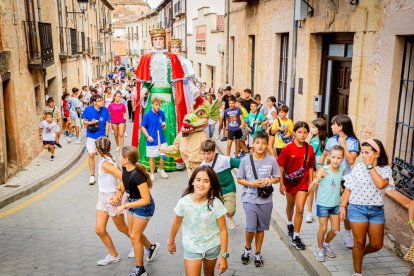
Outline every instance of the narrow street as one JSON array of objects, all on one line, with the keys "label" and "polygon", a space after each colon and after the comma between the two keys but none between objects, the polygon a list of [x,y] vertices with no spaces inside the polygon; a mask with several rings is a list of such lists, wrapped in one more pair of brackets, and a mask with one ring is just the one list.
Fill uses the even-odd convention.
[{"label": "narrow street", "polygon": [[[135,261],[127,257],[131,247],[128,238],[119,233],[112,222],[108,222],[108,231],[112,238],[121,257],[121,262],[102,267],[95,263],[106,256],[107,252],[95,232],[95,209],[99,185],[89,186],[87,182],[89,174],[85,155],[74,168],[39,191],[0,210],[0,275],[119,275],[128,275]],[[156,212],[146,231],[148,238],[161,243],[161,248],[155,260],[146,266],[151,275],[184,275],[181,239],[181,232],[177,237],[177,253],[173,256],[168,253],[166,243],[174,215],[173,209],[187,183],[187,172],[173,172],[168,180],[162,180],[158,175],[152,192],[156,205]],[[251,261],[248,266],[241,265],[240,256],[244,241],[244,212],[238,196],[236,219],[237,227],[235,231],[229,230],[229,269],[224,275],[301,275],[307,274],[274,230],[267,231],[263,249],[264,267],[256,269]],[[7,216],[2,217],[6,210],[15,211]],[[131,143],[128,135],[126,144]],[[131,124],[128,128],[130,133]]]}]

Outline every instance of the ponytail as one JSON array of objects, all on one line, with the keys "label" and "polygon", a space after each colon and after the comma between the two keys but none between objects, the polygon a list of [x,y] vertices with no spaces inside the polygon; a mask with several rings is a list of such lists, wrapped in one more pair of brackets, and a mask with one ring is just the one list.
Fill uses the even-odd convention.
[{"label": "ponytail", "polygon": [[135,163],[135,168],[141,173],[145,176],[147,185],[148,185],[148,188],[151,189],[153,185],[153,183],[150,177],[150,176],[145,168],[145,167],[138,163]]},{"label": "ponytail", "polygon": [[146,182],[150,190],[152,188],[153,184],[151,180],[150,176],[146,170],[145,167],[138,163],[138,151],[136,147],[131,146],[127,146],[122,148],[121,153],[122,157],[128,159],[128,161],[135,165],[136,170],[141,173],[146,177]]}]

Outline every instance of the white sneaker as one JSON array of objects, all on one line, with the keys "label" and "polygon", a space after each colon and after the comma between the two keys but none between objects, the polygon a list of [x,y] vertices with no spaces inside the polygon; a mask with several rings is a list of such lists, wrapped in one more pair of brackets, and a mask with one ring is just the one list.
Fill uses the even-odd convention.
[{"label": "white sneaker", "polygon": [[71,138],[69,136],[67,139],[68,144],[69,143],[71,143]]},{"label": "white sneaker", "polygon": [[236,224],[234,219],[235,218],[231,217],[232,218],[228,217],[228,227],[230,230],[234,230],[236,228]]},{"label": "white sneaker", "polygon": [[128,137],[128,135],[126,131],[124,134],[125,137]]},{"label": "white sneaker", "polygon": [[117,147],[115,151],[118,152],[120,151],[120,147]]},{"label": "white sneaker", "polygon": [[97,262],[98,265],[103,266],[107,265],[111,263],[115,263],[120,261],[120,257],[119,255],[115,257],[110,255],[107,255],[105,258]]},{"label": "white sneaker", "polygon": [[76,139],[75,142],[75,144],[81,144],[81,141],[78,139]]},{"label": "white sneaker", "polygon": [[313,219],[312,212],[307,211],[305,217],[305,221],[308,223],[312,223]]},{"label": "white sneaker", "polygon": [[158,168],[157,171],[159,174],[160,172],[161,177],[165,179],[168,178],[168,174],[166,173],[164,169],[162,169]]},{"label": "white sneaker", "polygon": [[134,250],[132,247],[131,250],[129,254],[128,253],[128,258],[135,258],[135,255]]},{"label": "white sneaker", "polygon": [[95,184],[95,177],[94,176],[90,176],[89,181],[89,185],[91,185]]},{"label": "white sneaker", "polygon": [[325,258],[323,249],[317,249],[316,253],[315,254],[316,260],[320,262],[325,262]]},{"label": "white sneaker", "polygon": [[344,238],[344,242],[345,246],[349,249],[352,249],[354,245],[354,241],[352,235],[349,233],[345,232]]},{"label": "white sneaker", "polygon": [[154,183],[155,179],[155,175],[154,174],[150,174],[150,178],[152,182],[153,181]]}]

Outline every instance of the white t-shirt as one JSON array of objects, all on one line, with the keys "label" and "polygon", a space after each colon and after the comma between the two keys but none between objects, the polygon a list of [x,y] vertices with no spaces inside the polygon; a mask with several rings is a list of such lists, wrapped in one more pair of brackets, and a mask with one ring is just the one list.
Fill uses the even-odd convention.
[{"label": "white t-shirt", "polygon": [[180,199],[174,209],[177,216],[183,217],[182,228],[182,238],[184,249],[193,253],[203,253],[221,244],[218,224],[216,220],[225,215],[227,211],[223,204],[219,199],[215,198],[209,211],[207,206],[208,200],[201,204],[198,204],[192,200],[190,193]]},{"label": "white t-shirt", "polygon": [[108,157],[103,157],[105,158],[101,158],[98,164],[98,176],[99,192],[106,193],[112,193],[116,192],[116,190],[118,183],[118,179],[114,176],[112,174],[103,172],[103,168],[102,168],[104,163],[107,162],[115,166],[117,166],[115,162],[110,158]]},{"label": "white t-shirt", "polygon": [[349,203],[353,204],[362,205],[374,205],[378,206],[383,205],[384,194],[385,190],[390,190],[394,189],[394,181],[392,177],[392,170],[390,166],[378,167],[379,166],[373,167],[383,179],[389,179],[389,185],[385,189],[381,190],[377,188],[372,180],[370,173],[365,164],[359,162],[352,170],[349,174],[344,176],[343,178],[345,181],[345,187],[352,191],[351,192],[349,200]]},{"label": "white t-shirt", "polygon": [[271,109],[267,109],[266,119],[268,120],[268,123],[272,125],[274,121],[274,119],[272,115],[272,112],[275,112],[277,116],[277,112],[275,107],[273,106],[272,105]]},{"label": "white t-shirt", "polygon": [[39,128],[43,129],[42,130],[42,141],[55,141],[56,139],[56,131],[57,133],[60,129],[58,125],[53,121],[50,123],[49,123],[45,120],[44,120],[39,124]]}]

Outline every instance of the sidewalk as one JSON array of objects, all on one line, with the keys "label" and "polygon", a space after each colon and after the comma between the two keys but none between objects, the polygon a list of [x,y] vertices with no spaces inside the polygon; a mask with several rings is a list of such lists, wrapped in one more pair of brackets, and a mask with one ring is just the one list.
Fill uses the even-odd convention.
[{"label": "sidewalk", "polygon": [[[303,222],[301,232],[301,237],[307,246],[305,251],[300,251],[292,247],[286,233],[287,221],[285,209],[286,205],[286,198],[279,193],[277,186],[273,195],[273,202],[274,206],[272,214],[272,225],[281,237],[284,242],[288,245],[292,253],[305,268],[307,271],[311,271],[316,275],[322,275],[349,276],[354,274],[352,256],[352,250],[346,248],[343,242],[343,233],[338,233],[337,237],[332,241],[331,246],[336,254],[336,258],[328,259],[322,263],[316,261],[314,253],[317,247],[316,238],[319,226],[314,207],[313,210],[314,219],[313,223],[309,223]],[[383,248],[378,252],[365,256],[363,264],[363,275],[384,275],[405,276],[410,269],[410,265],[395,255],[387,249]],[[218,151],[222,153],[226,151],[227,142],[221,142],[215,138],[216,143],[218,147]],[[340,229],[344,229],[342,224]]]},{"label": "sidewalk", "polygon": [[85,151],[85,138],[82,139],[82,144],[74,144],[74,138],[72,143],[67,143],[66,137],[62,136],[61,141],[62,148],[56,148],[55,157],[55,161],[50,161],[50,155],[45,149],[25,167],[19,172],[8,180],[5,184],[0,185],[0,209],[13,202],[38,190],[72,168],[72,167],[82,156]]}]

